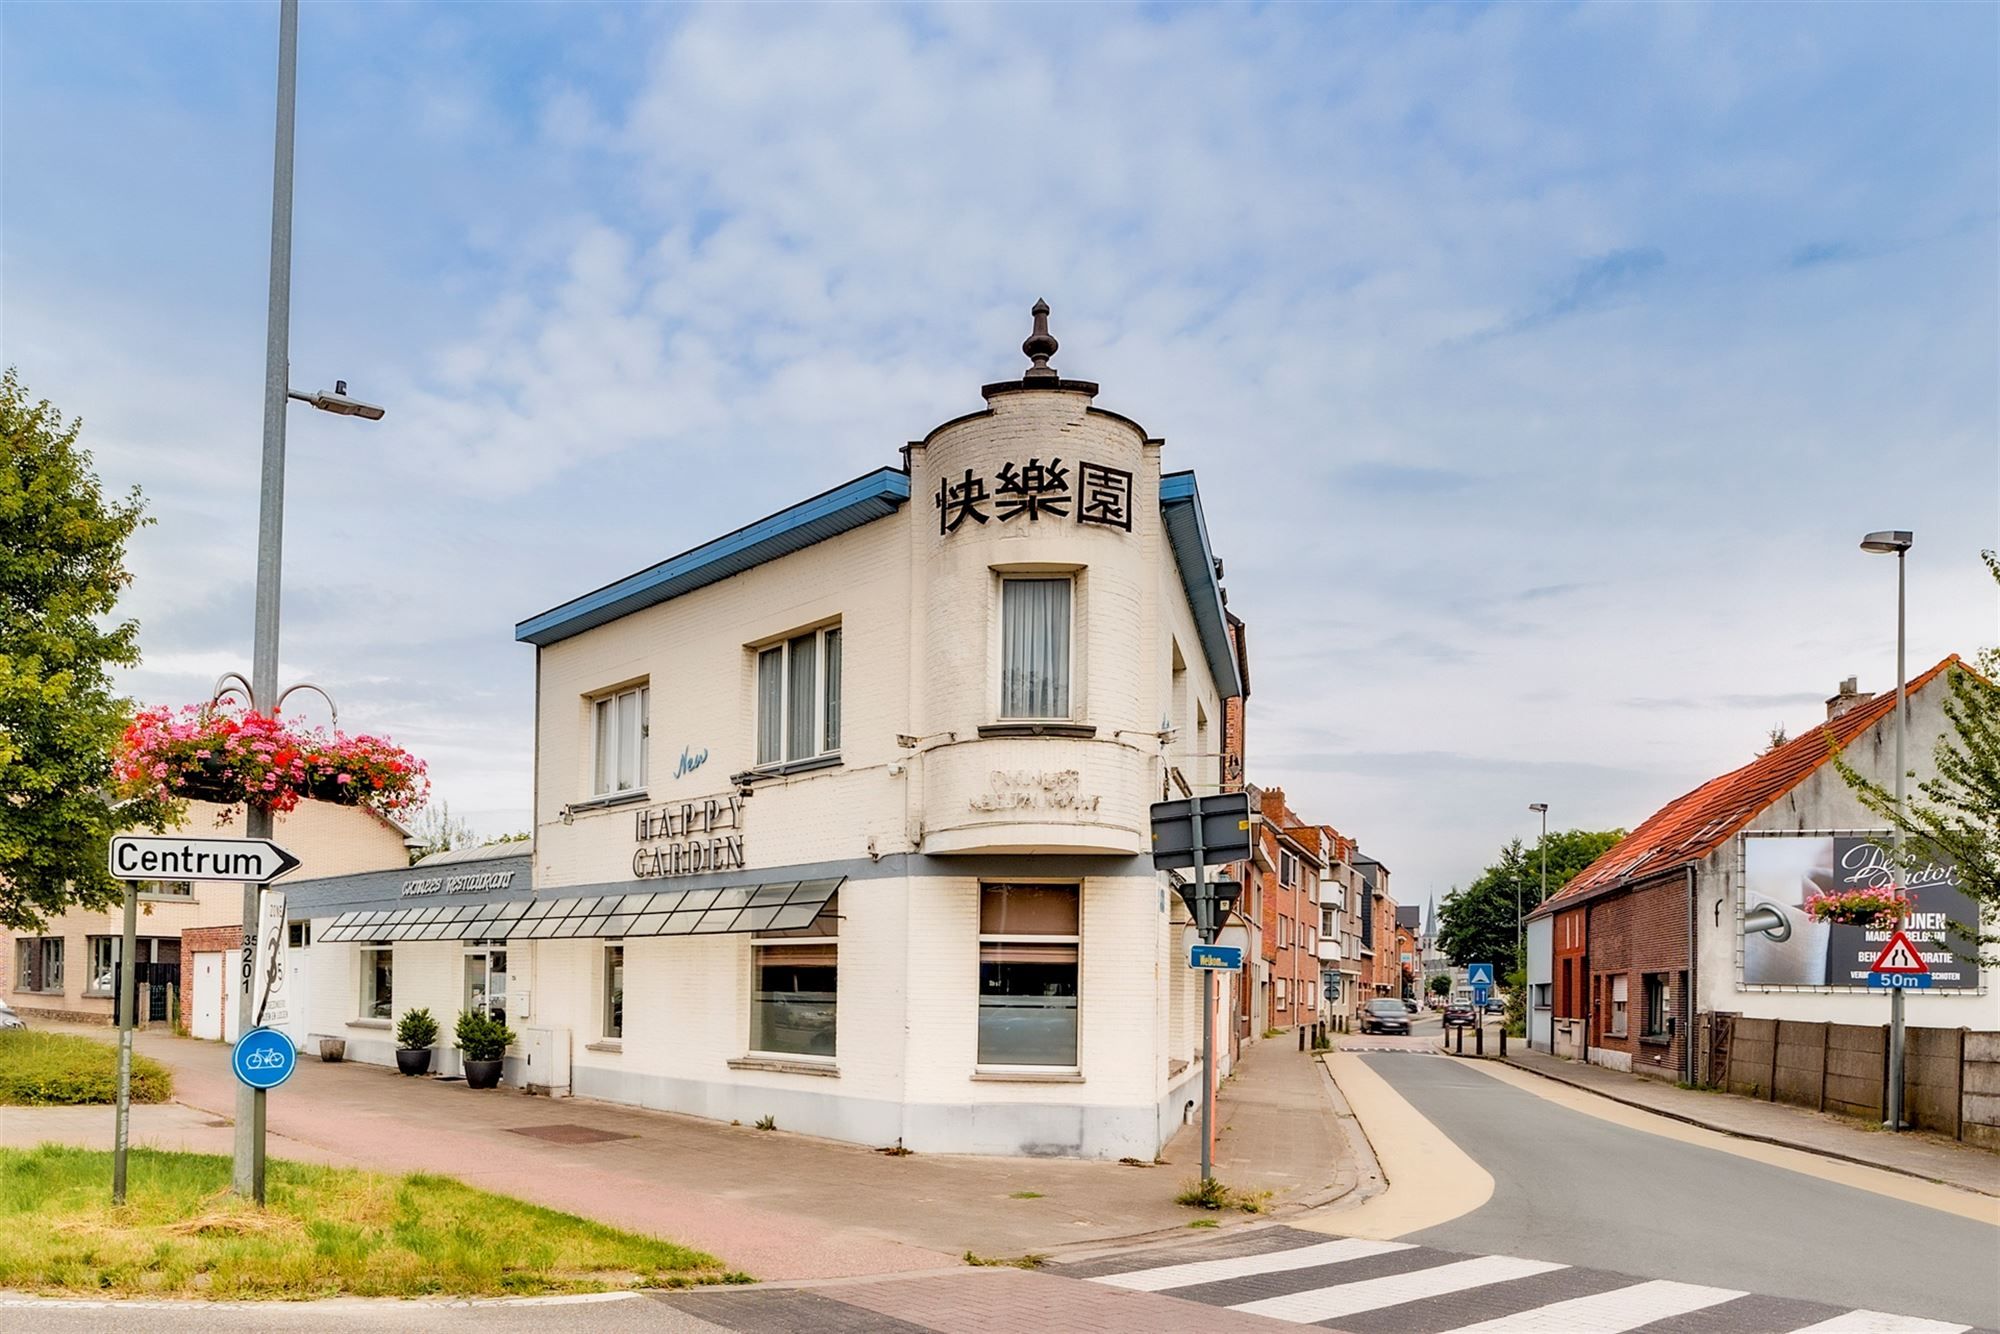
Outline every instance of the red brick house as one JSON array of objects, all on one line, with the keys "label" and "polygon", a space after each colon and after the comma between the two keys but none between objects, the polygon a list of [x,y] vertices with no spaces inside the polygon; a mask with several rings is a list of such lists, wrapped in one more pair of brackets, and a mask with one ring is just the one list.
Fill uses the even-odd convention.
[{"label": "red brick house", "polygon": [[1254,872],[1259,881],[1264,975],[1261,984],[1264,1017],[1268,1028],[1289,1028],[1312,1024],[1318,1020],[1320,980],[1317,946],[1319,927],[1319,874],[1322,861],[1316,834],[1311,835],[1287,804],[1282,789],[1253,789],[1255,808],[1262,816],[1257,832],[1258,841]]}]

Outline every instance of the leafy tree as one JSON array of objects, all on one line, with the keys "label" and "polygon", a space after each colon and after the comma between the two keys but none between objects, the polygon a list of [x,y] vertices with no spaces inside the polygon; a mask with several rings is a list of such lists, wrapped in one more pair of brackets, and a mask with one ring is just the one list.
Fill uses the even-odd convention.
[{"label": "leafy tree", "polygon": [[1766,743],[1758,753],[1759,756],[1767,755],[1787,744],[1790,739],[1785,726],[1782,722],[1773,726],[1767,734]]},{"label": "leafy tree", "polygon": [[[1491,962],[1504,973],[1515,958],[1517,885],[1522,918],[1541,902],[1541,850],[1514,838],[1501,851],[1500,858],[1463,890],[1454,886],[1443,901],[1437,948],[1459,967],[1474,962]],[[1547,837],[1548,893],[1553,895],[1625,835],[1623,830],[1599,831],[1551,831]]]},{"label": "leafy tree", "polygon": [[468,821],[452,813],[447,800],[429,804],[411,824],[410,837],[414,844],[409,851],[412,863],[435,853],[473,846],[481,842]]},{"label": "leafy tree", "polygon": [[1430,993],[1439,996],[1444,996],[1450,993],[1452,985],[1452,978],[1445,974],[1438,974],[1431,977],[1428,987]]},{"label": "leafy tree", "polygon": [[[1978,671],[1954,669],[1947,676],[1947,694],[1941,705],[1949,726],[1932,751],[1937,775],[1919,784],[1899,811],[1893,793],[1855,771],[1836,748],[1834,759],[1840,773],[1866,807],[1901,832],[1905,840],[1898,855],[1912,868],[1943,854],[1956,863],[1961,884],[1989,923],[2000,910],[2000,648],[1989,648],[1978,655]],[[1958,936],[1976,943],[1986,963],[2000,962],[1990,947],[2000,944],[2000,934],[1979,923],[1953,923]],[[1980,553],[1989,571],[2000,585],[2000,558],[1991,550]]]},{"label": "leafy tree", "polygon": [[105,907],[120,892],[106,865],[106,843],[116,828],[160,821],[149,803],[115,809],[110,791],[112,751],[130,717],[130,703],[112,693],[110,672],[139,662],[136,621],[111,619],[119,594],[131,580],[124,564],[126,541],[146,519],[136,487],[122,500],[105,498],[88,452],[79,447],[80,422],[65,420],[47,401],[33,402],[11,368],[0,379],[0,623],[0,926],[29,930],[71,907]]}]

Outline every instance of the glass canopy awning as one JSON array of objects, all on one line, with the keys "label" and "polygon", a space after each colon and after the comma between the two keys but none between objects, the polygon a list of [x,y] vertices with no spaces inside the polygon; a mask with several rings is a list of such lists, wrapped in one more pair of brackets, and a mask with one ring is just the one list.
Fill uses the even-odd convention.
[{"label": "glass canopy awning", "polygon": [[680,891],[646,892],[563,898],[529,898],[342,913],[315,935],[320,942],[367,941],[570,938],[702,935],[795,929],[809,926],[843,882],[838,878]]}]

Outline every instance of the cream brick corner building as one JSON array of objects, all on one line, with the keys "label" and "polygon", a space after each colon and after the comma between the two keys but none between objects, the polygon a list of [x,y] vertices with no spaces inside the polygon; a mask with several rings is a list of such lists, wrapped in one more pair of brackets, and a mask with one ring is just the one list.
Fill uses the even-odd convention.
[{"label": "cream brick corner building", "polygon": [[530,886],[422,876],[374,897],[350,894],[320,940],[375,951],[360,983],[390,968],[397,1012],[408,994],[455,1011],[461,974],[525,1036],[506,1078],[615,1101],[919,1151],[1152,1158],[1199,1101],[1199,981],[1185,965],[1180,901],[1151,865],[1147,806],[1168,793],[1217,790],[1227,700],[1241,695],[1221,592],[1192,473],[1162,473],[1160,440],[1094,402],[1097,385],[1058,377],[1041,303],[1024,378],[984,387],[985,405],[904,448],[904,467],[880,469],[521,623],[515,634],[537,651],[535,838]]}]

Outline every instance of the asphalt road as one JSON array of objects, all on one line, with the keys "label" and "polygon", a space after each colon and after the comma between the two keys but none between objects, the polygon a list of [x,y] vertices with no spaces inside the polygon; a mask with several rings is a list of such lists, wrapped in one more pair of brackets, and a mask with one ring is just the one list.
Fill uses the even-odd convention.
[{"label": "asphalt road", "polygon": [[2000,1326],[2000,1229],[1720,1151],[1631,1129],[1576,1112],[1486,1076],[1458,1061],[1423,1055],[1377,1054],[1360,1058],[1495,1179],[1490,1202],[1453,1221],[1401,1239],[1453,1251],[1502,1254],[1983,1326]]}]

